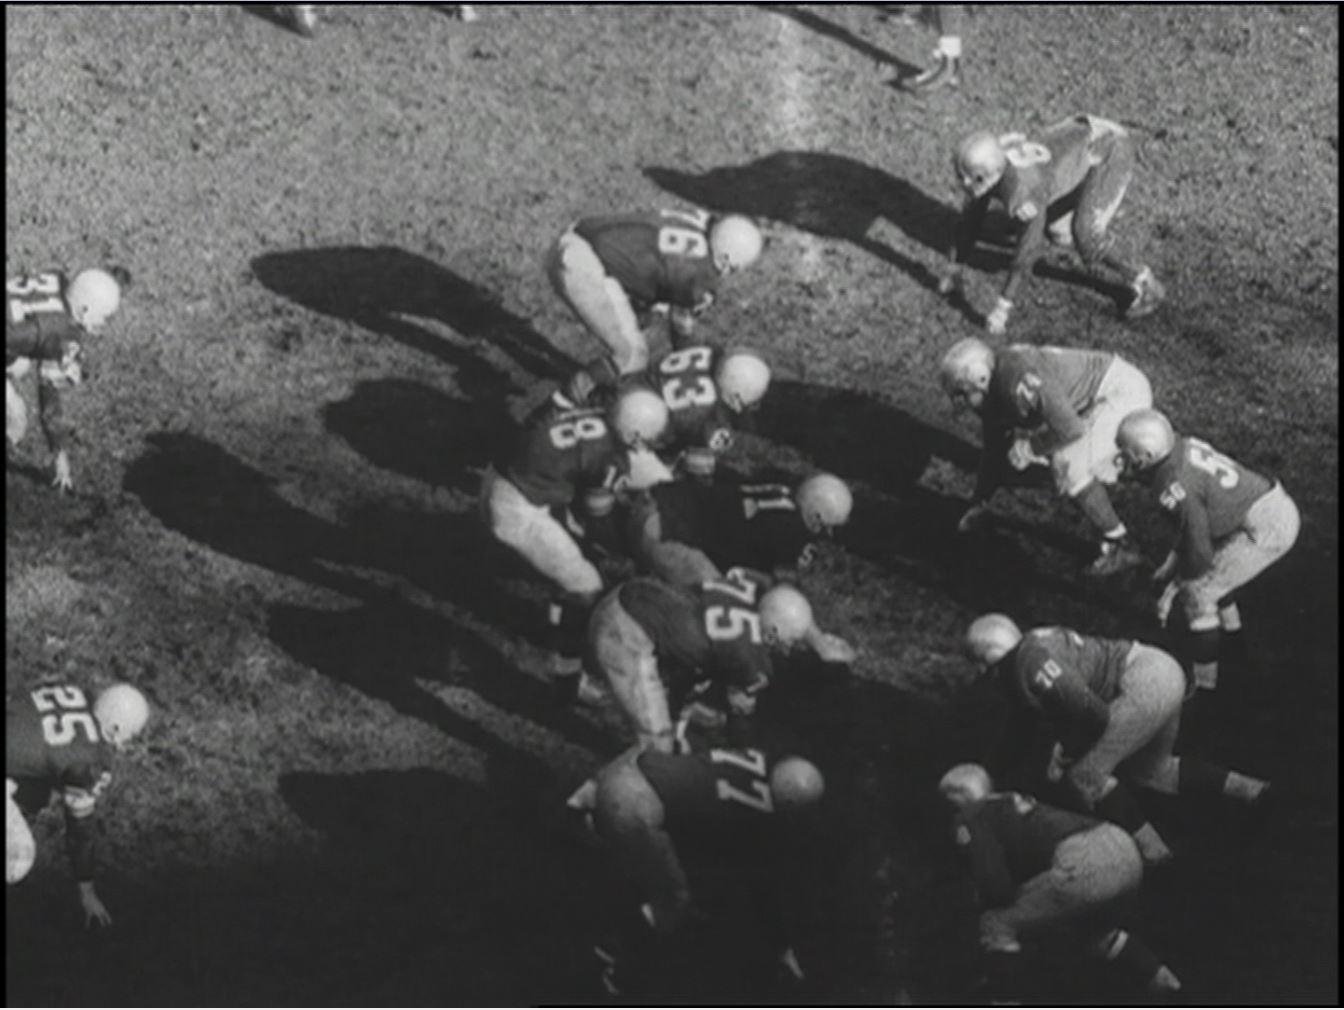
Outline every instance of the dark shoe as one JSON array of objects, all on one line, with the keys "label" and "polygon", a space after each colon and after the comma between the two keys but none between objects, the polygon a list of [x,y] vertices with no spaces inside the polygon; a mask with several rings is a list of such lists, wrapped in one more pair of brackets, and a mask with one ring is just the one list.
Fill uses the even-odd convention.
[{"label": "dark shoe", "polygon": [[960,60],[935,52],[935,62],[928,68],[916,75],[902,80],[899,84],[903,89],[912,93],[921,94],[946,87],[956,87],[960,85]]},{"label": "dark shoe", "polygon": [[1110,577],[1141,566],[1144,560],[1142,555],[1127,539],[1113,540],[1102,540],[1099,556],[1085,569],[1088,575],[1096,577]]}]

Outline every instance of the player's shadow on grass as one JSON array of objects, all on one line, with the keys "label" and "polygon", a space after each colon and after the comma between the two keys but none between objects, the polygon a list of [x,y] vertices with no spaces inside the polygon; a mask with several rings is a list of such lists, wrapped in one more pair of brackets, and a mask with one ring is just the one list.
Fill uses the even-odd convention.
[{"label": "player's shadow on grass", "polygon": [[480,488],[479,471],[489,462],[512,426],[509,416],[493,401],[466,401],[410,379],[379,379],[359,382],[347,398],[326,404],[321,412],[327,429],[376,466],[425,482],[433,487],[447,487],[473,494]]},{"label": "player's shadow on grass", "polygon": [[819,236],[845,240],[902,270],[924,287],[936,291],[939,275],[919,260],[870,235],[875,224],[885,219],[913,241],[942,257],[950,247],[958,212],[906,180],[843,155],[809,151],[780,151],[739,166],[719,167],[697,175],[673,168],[649,167],[643,173],[657,185],[683,199],[718,212],[733,212],[779,222]]},{"label": "player's shadow on grass", "polygon": [[846,28],[822,17],[800,4],[769,3],[758,5],[764,9],[790,19],[822,36],[836,40],[878,63],[890,66],[895,70],[898,77],[902,78],[919,72],[920,68],[908,63],[886,50],[856,35]]},{"label": "player's shadow on grass", "polygon": [[[349,321],[438,358],[455,369],[463,392],[470,397],[501,397],[521,389],[502,353],[532,377],[557,378],[570,374],[578,365],[534,329],[528,321],[505,309],[497,295],[420,255],[397,248],[356,246],[299,250],[261,255],[252,261],[253,273],[266,288],[312,310]],[[425,320],[450,328],[458,339],[427,327]]]}]

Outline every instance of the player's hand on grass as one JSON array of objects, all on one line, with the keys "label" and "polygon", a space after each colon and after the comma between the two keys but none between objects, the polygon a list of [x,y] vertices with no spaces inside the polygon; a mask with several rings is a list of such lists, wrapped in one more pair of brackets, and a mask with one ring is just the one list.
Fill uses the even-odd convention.
[{"label": "player's hand on grass", "polygon": [[1013,303],[1007,299],[1000,297],[986,319],[986,329],[990,334],[1000,336],[1006,332],[1006,326]]},{"label": "player's hand on grass", "polygon": [[79,885],[79,895],[84,917],[85,928],[106,927],[112,925],[112,918],[96,892],[92,883],[82,881]]},{"label": "player's hand on grass", "polygon": [[54,471],[52,486],[63,492],[72,492],[73,484],[69,459],[66,451],[62,451],[57,454],[54,465]]}]

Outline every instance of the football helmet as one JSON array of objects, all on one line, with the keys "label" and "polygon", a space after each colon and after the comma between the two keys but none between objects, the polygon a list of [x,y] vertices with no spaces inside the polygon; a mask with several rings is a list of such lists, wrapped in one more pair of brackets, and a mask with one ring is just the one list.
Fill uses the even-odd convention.
[{"label": "football helmet", "polygon": [[748,268],[758,260],[763,250],[764,238],[759,228],[747,217],[734,214],[719,218],[710,229],[709,244],[715,267],[721,274]]},{"label": "football helmet", "polygon": [[989,131],[976,131],[964,139],[959,146],[954,157],[954,165],[962,188],[975,198],[981,198],[996,186],[1003,175],[1008,163],[1007,156],[997,138]]},{"label": "football helmet", "polygon": [[846,524],[852,512],[853,498],[851,491],[841,479],[830,474],[820,473],[805,479],[799,486],[794,498],[808,530],[815,533],[830,530]]},{"label": "football helmet", "polygon": [[788,757],[777,762],[771,770],[769,779],[771,794],[777,807],[784,808],[795,808],[809,805],[821,799],[825,788],[824,778],[817,767],[807,760],[797,757]]},{"label": "football helmet", "polygon": [[1154,409],[1142,409],[1131,412],[1122,420],[1116,435],[1116,443],[1120,451],[1127,469],[1138,472],[1149,469],[1170,455],[1175,446],[1175,433],[1169,421],[1164,414]]},{"label": "football helmet", "polygon": [[66,299],[72,318],[89,332],[97,332],[118,309],[121,301],[121,287],[111,274],[100,269],[87,269],[76,275],[67,288]]},{"label": "football helmet", "polygon": [[744,349],[727,352],[719,361],[715,374],[715,381],[721,401],[734,412],[741,413],[755,406],[762,400],[768,389],[771,378],[770,368],[762,356],[756,352]]},{"label": "football helmet", "polygon": [[619,439],[625,446],[634,447],[655,443],[664,435],[669,422],[669,410],[663,398],[651,390],[643,388],[633,388],[622,393],[611,408],[611,424]]},{"label": "football helmet", "polygon": [[992,613],[976,618],[970,625],[964,638],[964,647],[968,656],[985,668],[993,666],[1020,643],[1023,636],[1017,625],[1008,617],[1002,614]]},{"label": "football helmet", "polygon": [[992,792],[992,781],[987,771],[980,764],[958,764],[947,772],[939,782],[939,792],[955,806],[960,807],[983,799]]},{"label": "football helmet", "polygon": [[989,345],[977,338],[966,338],[953,345],[944,356],[939,367],[939,378],[945,392],[956,407],[967,406],[975,410],[981,406],[988,391],[995,363],[995,355]]},{"label": "football helmet", "polygon": [[143,694],[133,686],[124,683],[112,686],[103,691],[94,702],[93,711],[106,740],[116,746],[125,744],[143,730],[150,715],[148,703]]},{"label": "football helmet", "polygon": [[794,587],[781,584],[773,587],[762,596],[758,607],[763,637],[768,644],[778,644],[787,647],[801,641],[813,625],[812,608],[804,595]]}]

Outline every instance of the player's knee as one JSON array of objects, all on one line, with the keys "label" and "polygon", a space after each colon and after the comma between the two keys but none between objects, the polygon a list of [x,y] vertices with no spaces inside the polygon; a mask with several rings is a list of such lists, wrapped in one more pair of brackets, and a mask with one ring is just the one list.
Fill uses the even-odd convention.
[{"label": "player's knee", "polygon": [[17,446],[25,436],[28,427],[27,410],[25,402],[12,383],[7,378],[6,399],[7,439],[11,446]]},{"label": "player's knee", "polygon": [[35,842],[27,822],[13,797],[16,787],[11,779],[7,783],[6,823],[7,833],[6,878],[7,884],[14,884],[24,879],[33,866],[36,856]]}]

